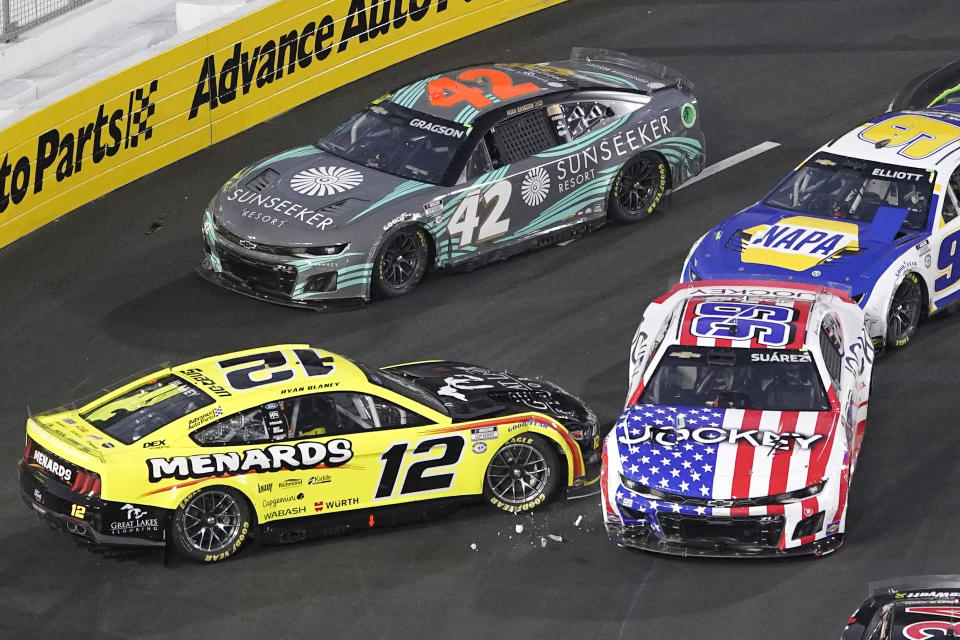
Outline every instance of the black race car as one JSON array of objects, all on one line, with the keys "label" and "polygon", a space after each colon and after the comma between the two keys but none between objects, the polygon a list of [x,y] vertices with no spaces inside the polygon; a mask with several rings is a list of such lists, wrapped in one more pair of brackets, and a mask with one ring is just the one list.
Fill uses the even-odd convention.
[{"label": "black race car", "polygon": [[902,578],[885,582],[871,583],[870,596],[850,618],[842,636],[842,640],[920,640],[959,637],[960,633],[960,575],[933,575]]}]

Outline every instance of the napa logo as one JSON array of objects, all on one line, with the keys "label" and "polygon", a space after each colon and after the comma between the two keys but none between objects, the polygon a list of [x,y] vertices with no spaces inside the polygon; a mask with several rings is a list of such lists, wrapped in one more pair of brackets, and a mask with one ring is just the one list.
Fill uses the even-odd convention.
[{"label": "napa logo", "polygon": [[859,250],[857,225],[852,223],[804,216],[786,217],[773,225],[760,225],[744,230],[749,238],[741,254],[741,262],[774,266],[793,271],[804,271],[812,268],[825,260],[846,251],[855,251]]}]

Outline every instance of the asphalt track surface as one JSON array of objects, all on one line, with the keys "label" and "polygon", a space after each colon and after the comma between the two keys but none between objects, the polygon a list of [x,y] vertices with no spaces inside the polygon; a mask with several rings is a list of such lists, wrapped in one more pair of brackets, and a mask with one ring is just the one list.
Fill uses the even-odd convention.
[{"label": "asphalt track surface", "polygon": [[[623,405],[630,339],[645,305],[675,278],[690,244],[711,225],[756,200],[811,150],[883,109],[896,89],[921,71],[960,57],[954,2],[716,1],[712,2],[573,0],[377,73],[118,190],[0,251],[0,450],[6,463],[0,469],[0,637],[219,637],[688,638],[789,639],[836,638],[871,580],[926,573],[960,573],[956,527],[960,510],[956,381],[960,375],[960,317],[953,315],[926,322],[907,349],[886,355],[877,364],[865,446],[850,498],[846,546],[829,558],[779,561],[683,560],[615,549],[605,538],[596,499],[558,502],[534,514],[511,518],[480,504],[433,523],[284,547],[248,547],[229,562],[207,567],[175,560],[166,568],[155,554],[110,559],[85,551],[39,522],[20,501],[14,463],[22,448],[25,410],[53,407],[160,363],[285,341],[307,341],[376,365],[430,357],[458,359],[549,378],[581,394],[610,426]],[[656,218],[632,227],[610,226],[567,246],[546,249],[471,273],[432,276],[410,295],[346,313],[322,314],[274,306],[212,287],[193,273],[200,259],[200,215],[209,197],[239,166],[321,135],[384,90],[445,68],[486,60],[529,61],[565,58],[571,45],[604,47],[653,58],[681,70],[696,83],[711,163],[768,140],[782,145],[675,194]],[[548,533],[564,540],[540,545]]]}]

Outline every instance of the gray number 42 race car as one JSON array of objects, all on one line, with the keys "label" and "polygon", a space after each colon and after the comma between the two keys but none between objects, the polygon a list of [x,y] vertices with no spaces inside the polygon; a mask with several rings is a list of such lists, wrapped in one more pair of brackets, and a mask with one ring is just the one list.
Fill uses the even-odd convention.
[{"label": "gray number 42 race car", "polygon": [[211,200],[204,217],[205,258],[199,273],[211,281],[258,298],[296,306],[326,307],[407,293],[420,282],[429,266],[470,268],[593,230],[611,218],[625,223],[645,218],[655,210],[666,192],[700,172],[704,165],[704,142],[691,85],[676,72],[657,64],[608,51],[573,49],[570,61],[540,64],[492,64],[431,76],[380,98],[317,143],[272,156],[236,173]]}]

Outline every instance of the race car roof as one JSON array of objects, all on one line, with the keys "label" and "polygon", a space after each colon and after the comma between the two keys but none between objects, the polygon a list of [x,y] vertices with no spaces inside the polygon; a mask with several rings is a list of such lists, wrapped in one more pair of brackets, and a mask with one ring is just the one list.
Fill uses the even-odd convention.
[{"label": "race car roof", "polygon": [[915,111],[903,111],[886,113],[874,118],[824,146],[820,150],[861,159],[924,169],[939,169],[938,164],[941,160],[955,153],[960,147],[960,105],[942,105],[932,108]]},{"label": "race car roof", "polygon": [[[798,349],[803,346],[812,303],[808,301],[764,296],[733,298],[722,296],[695,296],[686,300],[680,322],[679,345],[755,348]],[[782,335],[770,335],[778,329]]]},{"label": "race car roof", "polygon": [[226,398],[258,393],[279,383],[285,387],[335,381],[345,386],[355,383],[365,383],[367,379],[360,367],[348,359],[333,353],[304,344],[283,344],[262,347],[209,357],[173,367],[169,370],[215,396]]},{"label": "race car roof", "polygon": [[496,63],[487,65],[459,69],[428,77],[399,89],[385,98],[395,104],[435,117],[466,124],[483,114],[507,105],[524,103],[533,105],[545,96],[575,89],[600,88],[627,89],[627,84],[613,76],[576,71],[556,66],[514,63]]},{"label": "race car roof", "polygon": [[851,307],[855,304],[841,291],[795,283],[732,281],[700,281],[677,285],[653,302],[667,305],[676,304],[669,329],[672,344],[695,346],[783,349],[799,349],[805,346],[808,323],[813,320],[813,307],[829,298],[848,303]]}]

